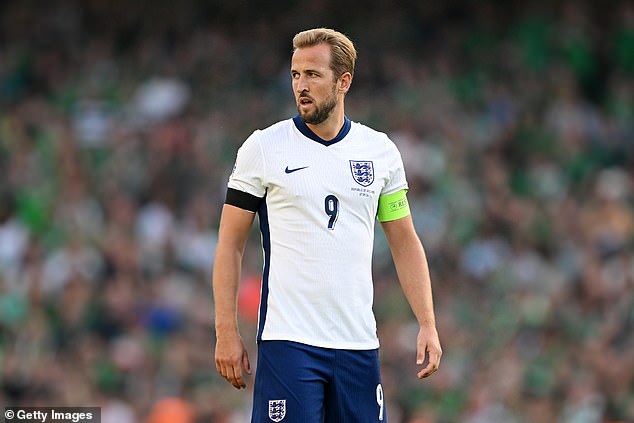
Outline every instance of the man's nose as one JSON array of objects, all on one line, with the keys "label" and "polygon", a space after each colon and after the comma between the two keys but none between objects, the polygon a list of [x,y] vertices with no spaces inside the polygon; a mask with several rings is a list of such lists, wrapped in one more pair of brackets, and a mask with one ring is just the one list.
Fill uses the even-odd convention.
[{"label": "man's nose", "polygon": [[307,78],[303,76],[299,76],[297,80],[296,81],[296,89],[298,93],[308,92],[309,90],[309,86]]}]

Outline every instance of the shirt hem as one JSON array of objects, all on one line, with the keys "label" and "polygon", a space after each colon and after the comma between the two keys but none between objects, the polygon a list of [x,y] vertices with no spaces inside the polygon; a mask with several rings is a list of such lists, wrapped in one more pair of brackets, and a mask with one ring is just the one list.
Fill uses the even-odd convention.
[{"label": "shirt hem", "polygon": [[338,341],[331,341],[315,340],[299,337],[276,334],[262,334],[260,341],[286,341],[295,342],[315,347],[321,348],[353,350],[369,350],[378,349],[380,346],[378,339],[371,342],[360,342]]}]

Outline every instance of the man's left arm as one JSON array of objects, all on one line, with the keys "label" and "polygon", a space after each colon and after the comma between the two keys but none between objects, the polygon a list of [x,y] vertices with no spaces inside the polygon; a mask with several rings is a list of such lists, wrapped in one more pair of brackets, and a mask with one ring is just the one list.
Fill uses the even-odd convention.
[{"label": "man's left arm", "polygon": [[427,377],[434,373],[439,367],[442,351],[436,327],[430,276],[425,253],[423,246],[414,228],[411,214],[395,220],[381,222],[384,231],[391,251],[399,280],[404,293],[419,324],[419,330],[417,338],[417,348],[416,365],[423,365],[426,354],[428,358],[428,364],[416,374],[419,379]]}]

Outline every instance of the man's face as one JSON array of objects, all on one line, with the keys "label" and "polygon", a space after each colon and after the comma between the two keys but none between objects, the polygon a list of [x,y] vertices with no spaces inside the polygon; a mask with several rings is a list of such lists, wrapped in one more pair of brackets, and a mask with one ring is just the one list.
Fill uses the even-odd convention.
[{"label": "man's face", "polygon": [[330,47],[326,44],[320,44],[315,46],[297,49],[293,54],[291,66],[292,84],[299,114],[303,121],[309,124],[318,124],[324,122],[330,115],[337,104],[337,85],[333,71],[330,67],[331,56]]}]

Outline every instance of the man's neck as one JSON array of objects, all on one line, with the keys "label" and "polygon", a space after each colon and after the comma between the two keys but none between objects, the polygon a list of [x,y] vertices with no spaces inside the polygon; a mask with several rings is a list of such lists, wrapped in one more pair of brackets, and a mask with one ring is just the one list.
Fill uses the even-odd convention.
[{"label": "man's neck", "polygon": [[344,124],[344,111],[343,107],[342,107],[332,113],[325,121],[319,124],[313,124],[307,123],[308,128],[314,133],[321,138],[328,141],[334,139],[339,133]]}]

